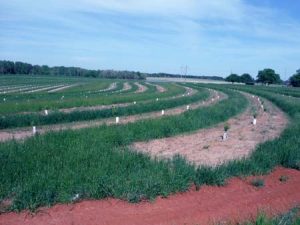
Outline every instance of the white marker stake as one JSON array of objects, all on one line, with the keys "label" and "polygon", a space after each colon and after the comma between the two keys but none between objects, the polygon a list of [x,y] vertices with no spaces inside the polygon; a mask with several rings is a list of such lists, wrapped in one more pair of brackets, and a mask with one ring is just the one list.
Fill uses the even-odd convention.
[{"label": "white marker stake", "polygon": [[119,117],[116,117],[116,124],[120,123],[119,122]]},{"label": "white marker stake", "polygon": [[257,121],[255,117],[253,120],[253,125],[256,125]]},{"label": "white marker stake", "polygon": [[261,108],[264,109],[264,107],[265,106],[261,105]]},{"label": "white marker stake", "polygon": [[48,110],[43,111],[45,112],[45,115],[48,115]]},{"label": "white marker stake", "polygon": [[3,98],[4,103],[6,100],[6,98]]},{"label": "white marker stake", "polygon": [[164,115],[165,113],[164,109],[163,111],[162,109],[161,114]]},{"label": "white marker stake", "polygon": [[160,99],[156,98],[156,102],[157,101]]},{"label": "white marker stake", "polygon": [[188,104],[186,108],[188,111],[190,108],[190,106]]},{"label": "white marker stake", "polygon": [[224,132],[223,136],[223,140],[224,142],[227,138],[227,132]]},{"label": "white marker stake", "polygon": [[36,126],[33,126],[33,130],[31,131],[33,131],[33,135],[37,134],[36,133]]},{"label": "white marker stake", "polygon": [[136,104],[136,101],[134,101],[134,104]]}]

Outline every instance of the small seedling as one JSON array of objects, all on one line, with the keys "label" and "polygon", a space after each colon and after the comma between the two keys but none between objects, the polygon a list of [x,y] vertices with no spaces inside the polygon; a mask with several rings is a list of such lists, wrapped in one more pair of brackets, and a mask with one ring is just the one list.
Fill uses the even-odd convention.
[{"label": "small seedling", "polygon": [[209,145],[205,145],[204,147],[203,145],[203,149],[209,149],[210,146]]},{"label": "small seedling", "polygon": [[285,182],[290,178],[288,176],[282,175],[281,177],[280,175],[279,181],[281,182]]},{"label": "small seedling", "polygon": [[263,187],[265,185],[264,180],[259,178],[256,178],[252,180],[251,183],[253,186],[258,187]]},{"label": "small seedling", "polygon": [[224,131],[227,132],[228,131],[230,127],[228,123],[227,122],[224,126]]}]

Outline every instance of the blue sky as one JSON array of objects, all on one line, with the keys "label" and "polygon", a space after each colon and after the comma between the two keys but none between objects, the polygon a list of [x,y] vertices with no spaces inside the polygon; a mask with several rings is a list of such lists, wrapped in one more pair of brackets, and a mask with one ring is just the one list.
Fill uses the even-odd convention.
[{"label": "blue sky", "polygon": [[29,0],[0,0],[0,59],[16,60],[37,64],[76,66],[93,69],[103,69],[132,70],[146,72],[157,72],[180,73],[182,65],[188,65],[188,74],[226,76],[231,72],[240,74],[246,72],[255,77],[258,70],[265,68],[274,68],[285,80],[300,67],[300,1],[296,0],[125,0],[41,0],[37,1]]}]

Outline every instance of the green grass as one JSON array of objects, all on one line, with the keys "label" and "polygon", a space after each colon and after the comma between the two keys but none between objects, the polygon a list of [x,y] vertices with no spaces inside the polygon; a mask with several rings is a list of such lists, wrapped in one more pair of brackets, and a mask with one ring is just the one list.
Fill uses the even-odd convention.
[{"label": "green grass", "polygon": [[259,214],[255,220],[246,222],[241,224],[242,225],[300,225],[300,219],[299,212],[299,208],[293,208],[288,212],[282,215],[272,218],[269,217],[264,213],[263,212]]},{"label": "green grass", "polygon": [[169,161],[151,160],[148,156],[130,151],[126,146],[134,141],[138,141],[171,136],[179,133],[192,131],[219,123],[242,111],[248,102],[238,93],[227,91],[231,98],[222,101],[213,106],[189,111],[179,116],[167,116],[159,119],[139,121],[135,123],[119,126],[102,126],[98,128],[92,128],[75,131],[67,131],[43,135],[28,139],[23,142],[10,141],[0,144],[0,159],[2,163],[0,167],[0,199],[12,197],[14,201],[13,209],[34,209],[39,206],[53,204],[57,202],[69,202],[74,195],[79,193],[82,198],[102,198],[111,196],[135,202],[145,198],[152,199],[159,195],[165,196],[178,191],[186,191],[197,178],[198,173],[195,168],[179,157]]},{"label": "green grass", "polygon": [[[198,189],[202,184],[213,185],[225,185],[227,179],[234,176],[258,175],[270,172],[275,167],[279,165],[290,168],[300,169],[300,104],[280,95],[266,91],[244,86],[196,85],[189,85],[199,89],[206,87],[211,87],[222,91],[228,94],[229,98],[218,103],[213,106],[191,110],[181,115],[141,121],[125,125],[103,126],[75,131],[66,131],[37,136],[21,142],[10,141],[0,144],[0,199],[11,198],[15,200],[11,210],[19,210],[27,208],[33,210],[40,206],[51,205],[60,202],[70,202],[74,194],[79,194],[80,198],[98,198],[113,197],[135,202],[145,199],[153,199],[159,195],[166,196],[172,193],[187,191],[193,183]],[[273,102],[288,114],[291,122],[279,138],[260,144],[249,158],[235,161],[213,168],[204,166],[196,168],[178,155],[170,160],[152,159],[148,156],[133,151],[127,146],[136,141],[141,141],[172,136],[186,132],[190,132],[222,122],[243,111],[247,105],[247,101],[241,94],[229,90],[231,87],[259,95]]]},{"label": "green grass", "polygon": [[208,98],[209,94],[207,90],[203,89],[199,89],[199,92],[192,96],[182,97],[174,99],[163,99],[159,101],[142,102],[135,105],[131,105],[124,107],[113,108],[109,109],[97,110],[75,111],[69,113],[65,113],[57,111],[46,116],[46,115],[34,113],[28,114],[17,114],[7,115],[0,118],[0,129],[11,128],[26,126],[33,126],[53,124],[64,123],[79,121],[84,121],[96,119],[100,119],[112,117],[117,116],[125,116],[155,111],[172,108],[186,104],[188,104]]}]

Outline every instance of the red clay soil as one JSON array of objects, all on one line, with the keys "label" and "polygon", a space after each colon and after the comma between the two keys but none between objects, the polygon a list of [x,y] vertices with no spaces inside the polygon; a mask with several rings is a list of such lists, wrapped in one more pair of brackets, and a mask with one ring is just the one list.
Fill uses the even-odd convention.
[{"label": "red clay soil", "polygon": [[[233,223],[242,222],[254,218],[259,212],[263,211],[269,215],[274,216],[287,211],[292,208],[300,204],[300,171],[282,168],[278,168],[270,174],[264,177],[265,186],[260,188],[255,187],[251,185],[252,177],[245,179],[236,178],[230,179],[226,185],[222,187],[204,186],[197,191],[192,188],[189,192],[176,194],[166,198],[159,198],[152,202],[142,202],[138,204],[133,204],[120,200],[113,199],[99,200],[86,200],[75,204],[63,205],[60,204],[50,208],[43,208],[38,210],[36,214],[31,214],[26,211],[19,213],[5,213],[0,216],[0,225],[85,225],[102,225],[106,224],[113,225],[118,224],[127,225],[151,225],[157,224],[161,225],[186,224],[224,224],[229,222]],[[288,177],[288,181],[282,182],[278,179],[283,175]]]}]

